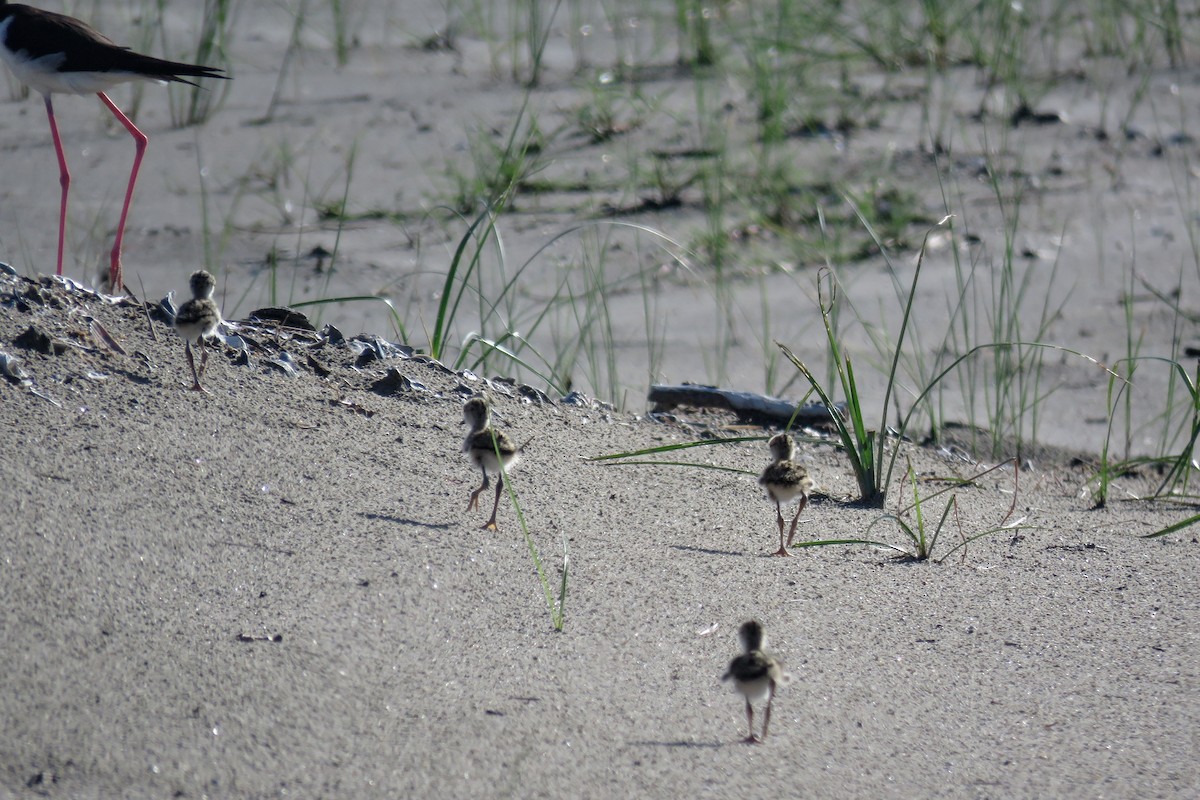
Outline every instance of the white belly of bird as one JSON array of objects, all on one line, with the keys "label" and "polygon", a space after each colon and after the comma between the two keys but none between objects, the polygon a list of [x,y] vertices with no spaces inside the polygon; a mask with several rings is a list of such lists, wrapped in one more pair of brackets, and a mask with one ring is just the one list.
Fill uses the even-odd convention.
[{"label": "white belly of bird", "polygon": [[[477,464],[477,465],[487,470],[491,474],[499,474],[501,465],[494,450],[475,450],[471,452]],[[508,469],[514,466],[518,460],[518,455],[514,455],[507,459],[505,463],[505,468]]]},{"label": "white belly of bird", "polygon": [[177,317],[175,325],[176,330],[182,338],[188,341],[196,342],[202,337],[207,337],[212,335],[216,332],[217,324],[213,324],[206,318],[193,321],[180,321]]},{"label": "white belly of bird", "polygon": [[776,500],[782,504],[787,504],[803,493],[802,487],[798,485],[793,486],[789,486],[777,484],[769,484],[766,488],[772,499]]},{"label": "white belly of bird", "polygon": [[751,703],[757,703],[762,702],[768,699],[770,691],[770,678],[765,676],[764,677],[747,681],[737,681],[737,690],[745,696]]}]

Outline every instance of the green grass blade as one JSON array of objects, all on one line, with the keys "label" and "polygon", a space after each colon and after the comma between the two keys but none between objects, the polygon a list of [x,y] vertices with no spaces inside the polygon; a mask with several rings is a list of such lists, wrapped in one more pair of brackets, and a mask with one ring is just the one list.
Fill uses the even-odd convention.
[{"label": "green grass blade", "polygon": [[[450,263],[444,282],[430,344],[430,355],[437,360],[442,358],[450,324],[456,316],[471,273],[478,264],[479,254],[494,223],[493,211],[490,205],[477,216],[460,239]],[[463,268],[463,257],[476,232],[484,222],[489,223],[460,281],[459,273]]]},{"label": "green grass blade", "polygon": [[559,603],[555,601],[538,549],[529,530],[528,524],[514,487],[500,456],[498,439],[493,435],[493,445],[500,468],[502,479],[511,503],[516,512],[521,530],[547,604],[553,627],[561,632],[566,624],[563,604],[566,594],[566,555],[564,551],[564,572],[559,593]]},{"label": "green grass blade", "polygon": [[905,555],[911,555],[908,551],[889,543],[875,540],[850,538],[849,539],[810,540],[792,544],[793,549],[839,545],[864,545],[876,547],[896,552]]},{"label": "green grass blade", "polygon": [[831,417],[843,446],[851,463],[864,502],[878,502],[878,494],[872,480],[872,474],[866,467],[862,454],[856,446],[855,440],[849,429],[843,416],[835,411],[835,406],[825,389],[802,361],[788,348],[776,340],[775,345],[780,348],[784,355],[803,375],[816,392],[827,408],[831,410]]},{"label": "green grass blade", "polygon": [[1181,521],[1149,534],[1142,535],[1140,538],[1149,539],[1158,538],[1178,531],[1200,522],[1200,513],[1187,518]]},{"label": "green grass blade", "polygon": [[631,466],[673,466],[686,467],[718,471],[757,477],[758,473],[750,470],[694,462],[672,461],[621,461],[604,463],[600,466],[610,467]]},{"label": "green grass blade", "polygon": [[694,441],[676,444],[659,446],[632,451],[588,457],[587,460],[595,462],[657,454],[698,447],[717,446],[742,442],[761,441],[766,441],[768,437],[762,436],[747,436]]}]

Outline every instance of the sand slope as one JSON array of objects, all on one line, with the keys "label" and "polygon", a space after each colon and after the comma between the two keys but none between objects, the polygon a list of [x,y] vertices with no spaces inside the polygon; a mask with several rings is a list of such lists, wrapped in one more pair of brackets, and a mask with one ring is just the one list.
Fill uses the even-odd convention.
[{"label": "sand slope", "polygon": [[[1196,733],[1200,728],[1200,597],[1195,579],[1196,537],[1190,530],[1153,541],[1136,537],[1189,513],[1166,503],[1121,502],[1091,511],[1082,473],[1045,465],[1021,475],[1015,516],[1028,528],[984,537],[945,564],[899,563],[862,546],[820,548],[777,560],[773,510],[751,477],[708,469],[598,466],[583,457],[694,438],[687,427],[590,408],[524,402],[512,388],[493,383],[498,423],[519,441],[535,436],[512,479],[555,587],[565,539],[571,564],[565,630],[555,633],[512,508],[503,503],[498,534],[477,531],[486,515],[463,512],[477,476],[460,452],[462,398],[485,383],[420,359],[393,358],[356,368],[350,347],[246,329],[264,348],[239,367],[223,349],[208,364],[209,396],[193,393],[179,338],[135,307],[22,278],[0,277],[0,350],[18,357],[42,397],[14,381],[0,380],[4,524],[0,526],[0,795],[54,797],[491,796],[1125,797],[1190,797],[1200,785]],[[735,651],[737,625],[757,616],[795,679],[778,697],[769,742],[745,746],[741,701],[717,681]],[[854,489],[845,461],[831,446],[800,447],[823,492],[804,514],[801,538],[858,536],[879,513],[844,502]],[[958,492],[961,530],[968,535],[999,523],[1011,503],[1012,473],[996,473]],[[757,471],[766,463],[766,447],[756,443],[706,449],[691,458]],[[913,446],[903,451],[925,475],[968,475],[972,468]],[[42,354],[13,344],[31,325],[68,346],[61,356]],[[369,388],[393,367],[418,386],[386,396]],[[265,362],[283,349],[303,366],[294,378]],[[87,329],[97,320],[129,355],[116,355]],[[896,531],[882,525],[872,532],[900,544]],[[319,378],[307,357],[331,372]]]}]

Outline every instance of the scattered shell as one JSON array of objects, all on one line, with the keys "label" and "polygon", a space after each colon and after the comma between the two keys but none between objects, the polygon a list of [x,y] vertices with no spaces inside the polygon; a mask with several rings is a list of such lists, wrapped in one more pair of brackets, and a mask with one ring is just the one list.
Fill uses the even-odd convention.
[{"label": "scattered shell", "polygon": [[[397,345],[377,336],[359,335],[350,339],[347,343],[355,352],[359,353],[359,362],[368,363],[374,359],[384,360],[390,358],[410,358],[415,354],[415,349],[406,345]],[[367,352],[373,353],[364,362],[364,357]]]},{"label": "scattered shell", "polygon": [[20,359],[5,352],[0,351],[0,373],[10,380],[16,383],[27,386],[32,385],[32,381],[28,374],[20,364]]},{"label": "scattered shell", "polygon": [[554,405],[553,400],[544,392],[534,387],[523,384],[517,387],[517,391],[520,396],[538,405],[547,404]]},{"label": "scattered shell", "polygon": [[370,387],[371,391],[383,395],[391,395],[403,392],[409,392],[417,389],[426,390],[425,386],[413,381],[401,373],[395,368],[390,368],[383,377],[374,382]]},{"label": "scattered shell", "polygon": [[615,411],[616,408],[613,404],[592,398],[580,391],[574,390],[562,398],[560,402],[565,405],[569,405],[594,410]]},{"label": "scattered shell", "polygon": [[38,389],[24,369],[20,366],[18,358],[4,352],[0,352],[0,373],[13,382],[29,389],[30,393],[49,402],[58,407],[62,407],[61,403]]},{"label": "scattered shell", "polygon": [[281,326],[315,332],[316,328],[303,313],[284,307],[267,307],[252,311],[249,316],[249,320],[253,322],[263,322]]},{"label": "scattered shell", "polygon": [[356,412],[368,417],[373,417],[376,412],[360,404],[345,398],[338,398],[337,400],[329,401],[333,404]]},{"label": "scattered shell", "polygon": [[318,377],[323,378],[327,377],[332,374],[333,371],[317,360],[310,354],[307,357],[307,364],[314,372]]},{"label": "scattered shell", "polygon": [[319,332],[320,337],[329,343],[335,345],[343,345],[347,342],[344,334],[336,327],[331,324],[326,324]]},{"label": "scattered shell", "polygon": [[156,311],[161,314],[165,323],[173,327],[177,311],[173,301],[173,292],[169,292],[166,296],[159,301],[156,308],[152,309],[152,316]]},{"label": "scattered shell", "polygon": [[373,348],[360,349],[354,367],[361,369],[381,358]]},{"label": "scattered shell", "polygon": [[561,402],[566,405],[576,406],[583,408],[594,408],[594,401],[585,394],[575,389],[562,398]]},{"label": "scattered shell", "polygon": [[248,353],[249,347],[247,340],[240,335],[234,334],[227,334],[219,331],[214,336],[219,340],[227,347],[244,353]]},{"label": "scattered shell", "polygon": [[94,319],[89,319],[91,331],[94,335],[102,341],[113,351],[121,355],[128,355],[127,351],[110,335],[103,325]]},{"label": "scattered shell", "polygon": [[282,371],[290,377],[295,377],[300,373],[296,363],[289,353],[285,351],[281,351],[278,357],[273,359],[266,359],[265,363],[274,366]]}]

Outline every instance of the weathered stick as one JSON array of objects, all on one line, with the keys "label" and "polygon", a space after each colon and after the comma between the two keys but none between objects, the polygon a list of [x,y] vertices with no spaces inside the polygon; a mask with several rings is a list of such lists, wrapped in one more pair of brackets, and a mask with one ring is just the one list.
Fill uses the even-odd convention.
[{"label": "weathered stick", "polygon": [[830,411],[823,403],[811,403],[797,409],[795,403],[780,399],[754,393],[725,390],[716,387],[693,384],[678,385],[651,385],[648,399],[655,404],[655,410],[666,410],[682,405],[730,409],[738,413],[757,416],[779,424],[787,424],[795,413],[795,424],[802,426],[820,426],[830,423]]}]

